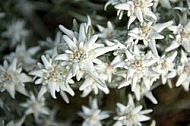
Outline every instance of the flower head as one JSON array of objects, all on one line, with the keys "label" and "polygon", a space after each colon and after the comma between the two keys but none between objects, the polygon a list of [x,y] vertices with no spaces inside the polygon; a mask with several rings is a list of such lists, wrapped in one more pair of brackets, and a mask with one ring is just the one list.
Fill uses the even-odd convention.
[{"label": "flower head", "polygon": [[39,46],[33,47],[27,49],[25,43],[26,42],[22,42],[22,44],[21,45],[17,45],[16,48],[15,52],[13,52],[10,54],[5,56],[4,59],[9,61],[10,62],[14,61],[12,60],[16,58],[18,63],[18,66],[23,68],[23,69],[27,71],[31,70],[35,67],[36,63],[36,60],[33,58],[31,57],[34,56],[37,52],[38,50],[39,52]]},{"label": "flower head", "polygon": [[21,68],[17,68],[17,59],[14,59],[12,63],[9,66],[7,62],[8,61],[4,61],[4,65],[2,66],[0,66],[0,87],[1,91],[7,90],[9,94],[10,94],[12,98],[15,98],[15,91],[17,91],[25,95],[27,95],[28,94],[26,90],[25,89],[24,83],[28,82],[32,82],[32,78],[31,78],[27,75],[26,74],[21,72],[22,70]]},{"label": "flower head", "polygon": [[[47,91],[49,91],[52,97],[56,99],[55,92],[67,92],[73,96],[74,94],[73,90],[69,87],[71,86],[65,86],[65,79],[66,75],[65,74],[67,73],[67,69],[63,66],[62,66],[56,61],[50,58],[48,60],[43,54],[41,58],[43,62],[42,68],[38,69],[40,70],[35,70],[29,73],[29,74],[33,75],[37,78],[35,82],[35,84],[42,84],[43,86],[41,90],[40,89],[41,94],[40,92],[41,95]],[[68,102],[67,99],[66,101]]]},{"label": "flower head", "polygon": [[150,120],[150,117],[143,115],[145,114],[147,114],[153,111],[151,109],[143,110],[141,109],[143,108],[142,105],[140,105],[136,107],[135,106],[133,99],[131,95],[129,95],[129,100],[127,106],[124,105],[120,103],[117,103],[117,111],[118,109],[117,113],[118,115],[114,117],[114,120],[117,120],[115,124],[113,125],[116,126],[121,126],[125,125],[130,126],[139,126],[143,125],[140,123],[144,121]]},{"label": "flower head", "polygon": [[21,103],[20,106],[26,108],[25,115],[33,114],[36,122],[38,122],[40,116],[44,115],[43,114],[47,115],[49,114],[49,110],[45,105],[45,99],[42,95],[42,97],[35,98],[37,97],[32,93],[30,93],[29,99],[26,99],[28,100],[24,103]]},{"label": "flower head", "polygon": [[91,103],[91,108],[85,107],[87,106],[82,106],[82,108],[83,112],[79,112],[78,114],[84,119],[85,119],[85,120],[82,125],[83,126],[102,126],[101,121],[101,120],[105,119],[109,117],[109,112],[107,111],[101,111],[98,107],[97,100],[95,99],[93,99]]},{"label": "flower head", "polygon": [[137,18],[141,23],[145,22],[144,20],[148,21],[155,22],[157,19],[154,13],[152,12],[150,7],[153,5],[152,1],[154,0],[135,0],[133,1],[128,1],[125,3],[121,3],[114,6],[118,11],[119,18],[121,19],[123,15],[123,11],[127,11],[127,15],[129,18],[128,24],[128,28],[129,28],[132,22]]},{"label": "flower head", "polygon": [[78,35],[75,35],[74,32],[66,30],[64,29],[67,29],[62,26],[59,27],[64,31],[66,35],[63,35],[63,38],[68,45],[69,49],[64,51],[66,52],[62,54],[60,54],[54,59],[56,60],[60,60],[68,64],[68,67],[70,67],[69,71],[66,77],[66,84],[72,77],[76,76],[76,79],[79,81],[84,74],[90,75],[92,77],[99,83],[102,83],[94,67],[94,64],[99,64],[103,63],[98,58],[98,57],[104,54],[117,48],[117,46],[116,45],[108,47],[106,47],[102,44],[96,43],[97,39],[98,39],[98,35],[87,36],[89,35],[88,30],[90,26],[88,22],[88,24],[84,23],[83,22],[80,26],[79,32]]},{"label": "flower head", "polygon": [[1,35],[6,38],[9,38],[11,41],[11,46],[15,46],[16,44],[16,43],[20,42],[26,38],[29,34],[29,31],[25,29],[24,28],[24,24],[25,24],[24,20],[19,19],[19,20],[11,22],[13,23],[7,27],[7,31],[3,32]]}]

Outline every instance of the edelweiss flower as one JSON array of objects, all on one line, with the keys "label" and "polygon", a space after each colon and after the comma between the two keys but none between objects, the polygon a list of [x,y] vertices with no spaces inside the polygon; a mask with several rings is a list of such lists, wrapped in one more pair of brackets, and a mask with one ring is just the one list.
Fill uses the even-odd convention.
[{"label": "edelweiss flower", "polygon": [[188,58],[186,53],[182,50],[181,51],[181,60],[180,58],[181,64],[180,63],[177,69],[179,77],[178,78],[178,79],[176,83],[176,86],[178,86],[182,85],[185,90],[188,91],[189,91],[190,75],[190,59]]},{"label": "edelweiss flower", "polygon": [[[59,93],[64,94],[65,91],[69,93],[69,94],[73,96],[74,94],[73,90],[71,89],[69,85],[65,85],[65,77],[67,73],[67,69],[63,66],[59,65],[57,61],[54,61],[54,60],[50,58],[48,62],[48,59],[44,56],[42,55],[41,59],[42,59],[44,66],[44,68],[39,69],[41,70],[36,70],[29,73],[31,75],[37,76],[36,77],[35,85],[36,84],[42,84],[43,86],[41,90],[40,89],[40,94],[41,96],[44,92],[49,91],[52,97],[56,99],[55,92],[61,92]],[[68,102],[68,101],[66,97],[65,101]]]},{"label": "edelweiss flower", "polygon": [[128,1],[125,3],[118,4],[114,6],[118,11],[117,15],[119,15],[119,19],[121,19],[123,15],[123,11],[127,11],[127,15],[129,18],[128,24],[128,28],[129,28],[132,22],[137,18],[141,23],[146,22],[143,20],[154,22],[157,20],[155,14],[151,11],[150,7],[153,6],[152,0],[136,0],[132,1]]},{"label": "edelweiss flower", "polygon": [[3,120],[2,124],[3,122],[2,126],[22,126],[24,121],[25,121],[25,114],[20,120],[14,121],[10,121],[5,125]]},{"label": "edelweiss flower", "polygon": [[163,35],[159,34],[162,30],[171,25],[172,25],[173,21],[167,21],[169,22],[162,23],[158,23],[154,25],[152,25],[152,22],[144,23],[141,28],[135,28],[130,31],[129,31],[128,35],[138,40],[142,40],[145,46],[149,46],[149,47],[154,55],[157,57],[159,57],[158,54],[156,44],[156,40],[159,39],[163,39],[164,37]]},{"label": "edelweiss flower", "polygon": [[186,51],[189,53],[190,51],[190,42],[189,44],[190,38],[190,21],[184,26],[181,24],[180,24],[177,26],[173,25],[167,28],[172,31],[173,31],[174,37],[174,39],[169,47],[167,47],[165,51],[167,52],[175,49],[179,47],[180,46],[182,46],[185,50]]},{"label": "edelweiss flower", "polygon": [[[158,74],[156,74],[150,69],[156,61],[156,60],[152,58],[152,53],[148,52],[146,55],[142,53],[141,54],[137,46],[134,46],[134,52],[128,52],[130,51],[126,50],[126,56],[127,57],[125,61],[121,63],[126,70],[127,68],[126,82],[121,84],[119,87],[120,88],[121,88],[130,84],[131,84],[131,89],[133,92],[136,88],[136,86],[141,80],[142,79],[148,79],[147,76],[149,77],[158,76]],[[152,85],[152,83],[148,83],[147,85]],[[148,82],[152,82],[154,81],[150,81]],[[146,86],[149,87],[151,86]]]},{"label": "edelweiss flower", "polygon": [[24,20],[19,19],[19,20],[11,22],[13,23],[7,27],[7,31],[6,31],[1,34],[2,36],[3,37],[11,39],[11,46],[15,46],[17,42],[21,42],[23,40],[29,35],[29,31],[25,29],[24,28],[24,24],[25,24]]},{"label": "edelweiss flower", "polygon": [[177,56],[177,51],[174,52],[170,55],[164,55],[157,61],[157,65],[154,67],[153,68],[154,71],[159,73],[160,75],[161,73],[161,78],[162,84],[165,84],[166,83],[168,79],[174,78],[176,75],[176,71],[174,67],[175,67],[175,60]]},{"label": "edelweiss flower", "polygon": [[15,98],[15,91],[17,91],[25,95],[27,95],[28,94],[26,90],[25,89],[24,83],[28,82],[32,82],[32,79],[24,73],[20,72],[23,70],[20,68],[17,69],[17,59],[14,59],[12,63],[9,65],[5,60],[3,66],[0,66],[0,87],[1,91],[7,90],[9,94],[10,94],[12,98]]},{"label": "edelweiss flower", "polygon": [[98,107],[97,101],[98,100],[94,99],[93,100],[91,103],[91,108],[85,107],[87,106],[82,106],[82,108],[83,112],[79,112],[78,114],[84,119],[85,119],[85,120],[82,125],[83,126],[102,126],[101,121],[101,120],[105,119],[109,117],[109,112],[107,111],[101,111]]},{"label": "edelweiss flower", "polygon": [[133,99],[131,95],[129,95],[129,100],[127,106],[124,105],[120,103],[117,103],[117,116],[113,117],[115,118],[113,119],[118,121],[112,126],[125,126],[123,125],[130,126],[139,126],[143,125],[140,123],[144,121],[150,120],[150,117],[145,116],[144,114],[147,114],[153,111],[151,109],[143,110],[141,109],[143,108],[142,105],[140,105],[136,107],[135,106]]},{"label": "edelweiss flower", "polygon": [[38,123],[38,125],[49,126],[60,126],[58,122],[56,122],[55,117],[56,117],[57,109],[58,108],[52,108],[54,109],[50,111],[48,115],[43,116],[42,119],[38,120],[40,121],[36,123]]},{"label": "edelweiss flower", "polygon": [[49,114],[49,110],[48,109],[45,105],[45,98],[43,97],[36,98],[33,93],[32,94],[31,92],[29,97],[31,98],[27,99],[28,100],[24,103],[21,103],[20,106],[26,108],[25,115],[33,114],[36,122],[40,121],[39,120],[39,117],[43,115],[43,114],[47,115]]},{"label": "edelweiss flower", "polygon": [[9,61],[10,62],[14,61],[12,60],[16,58],[18,63],[18,66],[23,68],[24,70],[28,71],[33,69],[36,64],[36,60],[33,58],[31,57],[34,56],[39,49],[39,46],[28,48],[30,49],[26,49],[25,43],[24,41],[21,45],[17,45],[16,48],[15,52],[13,52],[10,54],[5,56],[4,59]]},{"label": "edelweiss flower", "polygon": [[[72,32],[66,31],[68,35],[63,35],[63,38],[68,45],[69,46],[69,50],[66,50],[64,54],[62,54],[58,55],[55,59],[57,60],[61,60],[69,64],[67,65],[72,67],[70,67],[70,69],[69,74],[68,72],[66,79],[66,83],[74,76],[76,76],[76,79],[79,81],[83,75],[84,73],[89,75],[93,77],[98,83],[102,83],[94,67],[94,64],[99,64],[103,63],[96,57],[98,57],[104,54],[117,48],[117,45],[112,46],[110,47],[106,47],[102,44],[94,43],[97,41],[98,37],[98,35],[95,35],[91,37],[87,36],[88,34],[88,30],[89,25],[82,23],[80,26],[78,37],[76,37],[76,35],[72,34],[75,32]],[[59,26],[62,27],[63,29],[63,26]]]}]

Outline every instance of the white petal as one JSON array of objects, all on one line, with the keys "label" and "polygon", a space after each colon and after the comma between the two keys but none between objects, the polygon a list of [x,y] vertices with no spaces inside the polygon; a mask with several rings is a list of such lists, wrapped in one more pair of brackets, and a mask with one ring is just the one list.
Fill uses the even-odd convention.
[{"label": "white petal", "polygon": [[71,95],[72,96],[76,95],[75,94],[71,87],[68,85],[67,85],[65,89],[65,91]]},{"label": "white petal", "polygon": [[164,50],[167,52],[168,52],[177,48],[180,46],[178,42],[176,41],[172,41],[171,45]]},{"label": "white petal", "polygon": [[130,5],[127,3],[123,3],[121,4],[115,5],[114,7],[119,10],[130,10]]},{"label": "white petal", "polygon": [[6,86],[6,89],[13,99],[15,99],[15,84],[9,84],[9,86]]},{"label": "white petal", "polygon": [[21,73],[19,77],[19,79],[23,82],[32,82],[32,78],[23,73]]},{"label": "white petal", "polygon": [[167,21],[169,22],[161,23],[157,23],[157,24],[153,26],[153,29],[157,31],[157,33],[161,32],[162,30],[172,25],[173,23],[173,21]]},{"label": "white petal", "polygon": [[128,80],[126,80],[121,83],[120,84],[118,87],[119,89],[126,86],[130,85],[132,82],[132,80],[130,79]]},{"label": "white petal", "polygon": [[63,99],[66,103],[69,103],[69,100],[65,92],[63,91],[61,91],[60,94]]},{"label": "white petal", "polygon": [[52,65],[51,64],[43,54],[41,57],[41,58],[43,62],[46,69],[48,70],[52,68]]},{"label": "white petal", "polygon": [[159,57],[156,46],[156,41],[155,40],[151,40],[149,43],[149,46],[151,50],[155,57]]},{"label": "white petal", "polygon": [[117,106],[120,110],[120,112],[122,112],[126,111],[126,106],[122,105],[124,104],[118,103],[116,104]]},{"label": "white petal", "polygon": [[19,85],[17,85],[16,88],[17,91],[26,96],[28,96],[28,93],[24,87],[25,86]]},{"label": "white petal", "polygon": [[143,14],[145,15],[145,19],[149,21],[154,22],[157,20],[156,16],[149,8],[145,7],[143,10]]},{"label": "white petal", "polygon": [[131,90],[134,92],[136,88],[136,86],[138,83],[137,84],[138,79],[137,76],[133,76],[132,81],[133,79],[132,84]]},{"label": "white petal", "polygon": [[144,22],[143,15],[140,7],[136,7],[135,10],[135,14],[138,19],[140,22]]},{"label": "white petal", "polygon": [[180,58],[181,63],[184,63],[188,61],[186,53],[181,49],[181,60]]},{"label": "white petal", "polygon": [[137,115],[137,118],[139,122],[150,120],[150,117],[149,117],[142,115]]},{"label": "white petal", "polygon": [[100,47],[95,49],[94,52],[94,54],[95,52],[94,57],[96,57],[100,56],[106,53],[114,50],[117,49],[118,46],[116,45],[108,47]]},{"label": "white petal", "polygon": [[60,60],[69,61],[70,59],[68,55],[69,54],[59,54],[61,55],[57,55],[55,58],[55,60]]},{"label": "white petal", "polygon": [[136,18],[136,16],[134,14],[130,16],[128,22],[127,27],[129,30],[129,28],[131,24]]},{"label": "white petal", "polygon": [[63,38],[68,45],[71,50],[73,50],[77,48],[75,43],[68,37],[65,35],[63,35]]},{"label": "white petal", "polygon": [[12,64],[9,66],[8,71],[16,71],[17,64],[17,60],[18,59],[14,58]]},{"label": "white petal", "polygon": [[85,50],[86,48],[88,52],[91,48],[92,49],[93,44],[95,43],[98,38],[98,35],[94,35],[89,41],[87,41],[85,48]]},{"label": "white petal", "polygon": [[74,35],[73,31],[70,30],[66,28],[62,25],[59,25],[59,29],[63,31],[68,37],[69,35],[69,38],[73,38],[74,36]]},{"label": "white petal", "polygon": [[127,80],[131,77],[133,76],[136,71],[137,70],[131,67],[130,66],[127,72]]},{"label": "white petal", "polygon": [[182,73],[179,77],[176,83],[176,85],[177,87],[181,85],[187,78],[187,74],[186,73]]},{"label": "white petal", "polygon": [[37,99],[40,100],[47,91],[47,87],[46,86],[42,86],[39,92],[38,91]]},{"label": "white petal", "polygon": [[190,43],[189,39],[185,38],[184,38],[182,42],[182,45],[185,50],[189,53],[190,51]]},{"label": "white petal", "polygon": [[172,55],[167,58],[166,62],[171,63],[175,60],[177,55],[177,51],[175,51]]},{"label": "white petal", "polygon": [[104,87],[99,85],[97,85],[99,89],[103,91],[105,94],[109,94],[109,90],[106,85]]},{"label": "white petal", "polygon": [[158,104],[158,102],[154,96],[153,97],[152,91],[151,93],[150,91],[145,94],[145,95],[152,103],[157,104]]},{"label": "white petal", "polygon": [[55,94],[56,90],[56,83],[52,83],[54,82],[48,84],[48,89],[52,97],[55,99],[57,98]]},{"label": "white petal", "polygon": [[142,105],[138,106],[132,110],[132,113],[135,114],[139,113],[141,111],[143,107],[141,106]]},{"label": "white petal", "polygon": [[82,42],[83,40],[83,42],[87,39],[86,34],[85,30],[86,32],[85,28],[85,25],[87,24],[83,23],[80,25],[79,32],[79,39],[78,37],[79,42]]}]

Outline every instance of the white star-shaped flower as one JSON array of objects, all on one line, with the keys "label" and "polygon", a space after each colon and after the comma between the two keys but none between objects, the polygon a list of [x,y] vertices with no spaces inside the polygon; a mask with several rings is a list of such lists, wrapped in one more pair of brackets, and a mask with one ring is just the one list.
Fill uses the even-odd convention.
[{"label": "white star-shaped flower", "polygon": [[14,46],[16,45],[16,43],[20,42],[26,38],[29,34],[29,31],[25,29],[24,28],[25,23],[24,20],[18,19],[20,20],[14,21],[13,20],[12,24],[7,26],[7,31],[3,32],[1,35],[6,38],[9,38],[11,40],[11,44],[9,45]]},{"label": "white star-shaped flower", "polygon": [[[121,62],[121,63],[126,70],[127,68],[126,82],[119,85],[119,88],[121,88],[125,86],[131,85],[131,90],[134,91],[136,87],[136,86],[141,80],[142,79],[148,79],[144,77],[155,77],[159,75],[157,74],[152,72],[151,68],[157,60],[152,58],[154,56],[150,52],[146,54],[141,53],[137,46],[134,46],[134,50],[135,51],[131,52],[127,50],[126,51],[126,58],[124,62]],[[152,85],[152,83],[150,83],[146,85]],[[151,82],[153,81],[148,81]],[[151,86],[146,86],[149,87]]]},{"label": "white star-shaped flower", "polygon": [[[98,35],[94,35],[91,37],[87,36],[88,29],[89,25],[85,23],[81,23],[79,31],[78,36],[77,38],[74,32],[65,31],[67,35],[63,35],[63,38],[68,45],[69,49],[65,51],[65,53],[59,55],[54,59],[59,60],[60,60],[67,63],[70,68],[70,69],[66,77],[66,84],[72,77],[76,76],[76,79],[79,81],[84,74],[87,74],[91,76],[97,81],[100,83],[101,83],[101,81],[94,67],[94,64],[101,64],[102,62],[96,57],[98,57],[110,51],[112,51],[116,49],[117,47],[117,45],[107,47],[102,44],[96,43],[97,39],[98,39]],[[63,29],[63,26],[60,26],[61,29]]]},{"label": "white star-shaped flower", "polygon": [[84,119],[84,121],[82,125],[83,126],[102,126],[101,120],[105,119],[109,117],[109,113],[111,112],[106,111],[102,111],[98,108],[98,104],[96,99],[93,99],[90,105],[91,105],[91,108],[85,107],[87,106],[82,106],[82,108],[83,112],[79,112],[78,114]]},{"label": "white star-shaped flower", "polygon": [[166,28],[172,25],[173,21],[169,21],[164,23],[151,24],[154,22],[143,23],[143,25],[139,28],[135,28],[130,31],[129,31],[128,35],[132,37],[137,40],[142,40],[144,45],[145,46],[147,47],[148,46],[151,50],[153,54],[157,57],[159,57],[156,45],[156,40],[158,39],[162,39],[165,37],[159,33],[161,32],[161,31]]},{"label": "white star-shaped flower", "polygon": [[177,51],[173,52],[171,53],[173,54],[168,55],[164,55],[159,58],[155,66],[154,68],[153,66],[153,69],[154,71],[159,73],[161,76],[162,85],[163,83],[164,85],[167,81],[167,80],[175,77],[177,73],[176,72],[175,66],[176,66],[175,64],[177,55]]},{"label": "white star-shaped flower", "polygon": [[25,95],[27,95],[28,94],[26,90],[25,91],[25,87],[24,83],[28,82],[32,82],[32,78],[31,78],[27,75],[24,73],[22,73],[22,69],[21,68],[17,68],[17,59],[14,59],[12,63],[9,66],[7,62],[8,61],[4,61],[4,62],[3,66],[0,66],[0,87],[1,91],[7,90],[9,94],[10,94],[12,98],[15,98],[15,91],[17,91]]},{"label": "white star-shaped flower", "polygon": [[150,120],[150,117],[149,117],[144,114],[148,114],[152,112],[152,110],[150,109],[142,110],[142,105],[140,105],[136,107],[134,103],[133,99],[131,95],[129,95],[128,103],[127,106],[124,105],[120,103],[117,103],[117,116],[114,117],[114,120],[117,120],[115,124],[112,126],[124,126],[122,125],[131,126],[139,126],[143,125],[140,123],[144,121]]},{"label": "white star-shaped flower", "polygon": [[[34,75],[36,79],[35,82],[35,84],[41,84],[44,86],[41,89],[39,94],[42,95],[47,91],[50,92],[51,96],[56,99],[55,92],[60,92],[61,95],[65,96],[65,93],[63,92],[68,92],[69,94],[73,96],[74,94],[74,93],[70,86],[68,84],[66,87],[65,83],[65,79],[67,71],[68,70],[64,67],[66,66],[62,66],[57,62],[50,58],[48,60],[43,54],[41,58],[43,62],[42,68],[38,70],[31,71],[29,74],[32,75]],[[63,97],[66,102],[68,103],[67,97]]]},{"label": "white star-shaped flower", "polygon": [[40,121],[39,120],[39,117],[43,115],[43,114],[48,115],[49,113],[49,109],[44,105],[46,105],[45,103],[45,99],[44,97],[40,97],[36,98],[36,96],[32,93],[31,92],[28,100],[27,98],[27,100],[25,103],[21,103],[20,106],[26,108],[25,115],[28,115],[33,114],[36,122]]},{"label": "white star-shaped flower", "polygon": [[123,11],[127,11],[127,15],[129,18],[128,24],[128,28],[129,28],[132,22],[137,18],[141,23],[146,22],[143,20],[154,22],[157,20],[156,15],[152,12],[150,7],[153,6],[152,0],[136,0],[132,1],[128,1],[125,3],[118,4],[114,6],[118,11],[119,18],[121,19],[123,15]]},{"label": "white star-shaped flower", "polygon": [[177,26],[173,25],[168,27],[169,30],[173,31],[174,40],[172,41],[171,42],[170,46],[166,48],[166,50],[164,51],[168,52],[172,50],[176,49],[181,46],[189,53],[190,51],[190,42],[189,44],[190,38],[190,21],[184,26],[181,24],[180,24]]},{"label": "white star-shaped flower", "polygon": [[25,43],[26,42],[22,42],[22,44],[21,45],[17,45],[16,48],[15,52],[10,53],[10,54],[5,56],[4,59],[10,61],[8,62],[12,62],[14,58],[16,58],[18,63],[18,66],[23,68],[23,69],[27,71],[31,70],[35,67],[36,63],[36,60],[33,58],[31,57],[34,56],[37,52],[37,50],[38,52],[40,48],[39,46],[33,47],[31,47],[27,49]]}]

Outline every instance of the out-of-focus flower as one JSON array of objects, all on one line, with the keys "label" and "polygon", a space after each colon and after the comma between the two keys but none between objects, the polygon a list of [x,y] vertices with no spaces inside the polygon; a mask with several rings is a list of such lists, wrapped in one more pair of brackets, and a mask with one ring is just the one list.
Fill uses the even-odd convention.
[{"label": "out-of-focus flower", "polygon": [[37,122],[39,126],[41,125],[46,126],[60,126],[58,122],[56,122],[55,118],[56,116],[57,108],[54,108],[54,109],[50,111],[48,115],[45,115]]},{"label": "out-of-focus flower", "polygon": [[16,21],[11,22],[13,23],[12,24],[7,26],[7,31],[4,32],[0,35],[3,37],[7,38],[11,40],[11,44],[9,45],[14,46],[15,46],[15,45],[23,40],[25,40],[25,38],[29,35],[29,31],[28,30],[24,28],[25,22],[25,21],[20,19]]},{"label": "out-of-focus flower", "polygon": [[[4,12],[0,12],[0,18],[2,18],[6,15],[5,14]],[[1,9],[0,8],[0,10],[1,10]]]},{"label": "out-of-focus flower", "polygon": [[3,122],[2,126],[22,126],[25,120],[26,116],[24,115],[20,120],[14,121],[10,121],[5,125],[3,120]]},{"label": "out-of-focus flower", "polygon": [[[65,78],[68,71],[67,70],[65,67],[66,66],[61,66],[58,62],[53,59],[49,58],[48,60],[43,54],[41,58],[43,62],[42,68],[38,70],[31,71],[29,74],[32,75],[34,75],[36,79],[35,82],[35,84],[42,84],[43,86],[41,90],[40,91],[40,95],[41,95],[47,91],[49,91],[52,97],[56,99],[55,92],[61,92],[59,93],[64,94],[65,91],[69,93],[69,94],[73,96],[74,94],[74,93],[70,86],[65,84]],[[68,102],[67,98],[63,97],[66,102],[68,103]]]},{"label": "out-of-focus flower", "polygon": [[33,58],[31,57],[35,55],[40,48],[39,46],[33,47],[27,49],[25,45],[25,41],[24,43],[23,41],[21,45],[17,45],[16,48],[15,52],[12,52],[11,54],[4,56],[4,59],[9,61],[10,62],[14,61],[12,60],[16,58],[18,63],[18,67],[22,67],[24,70],[28,71],[32,70],[35,66],[36,64],[36,60]]},{"label": "out-of-focus flower", "polygon": [[98,104],[96,99],[93,99],[90,105],[91,105],[91,108],[85,107],[87,106],[82,106],[82,108],[83,112],[79,112],[78,114],[84,119],[84,121],[82,125],[83,126],[102,126],[101,120],[103,120],[109,117],[110,116],[109,113],[111,112],[107,111],[102,111],[98,108]]},{"label": "out-of-focus flower", "polygon": [[107,28],[102,27],[104,26],[98,25],[97,24],[98,30],[101,32],[97,35],[101,38],[103,38],[107,39],[112,38],[113,35],[115,30],[114,27],[110,21],[108,21],[107,24]]},{"label": "out-of-focus flower", "polygon": [[15,98],[15,91],[17,91],[25,95],[27,95],[28,94],[26,90],[25,91],[25,87],[24,83],[28,82],[32,82],[32,78],[31,78],[27,75],[26,74],[21,72],[22,70],[21,68],[17,68],[17,59],[14,59],[12,63],[9,66],[7,62],[8,61],[4,61],[4,62],[3,66],[0,66],[0,87],[1,91],[7,90],[9,94],[10,94],[12,98]]},{"label": "out-of-focus flower", "polygon": [[134,103],[133,99],[131,95],[129,95],[129,99],[127,100],[129,100],[127,106],[124,105],[120,103],[117,103],[117,116],[114,117],[114,120],[117,120],[115,124],[112,126],[124,126],[122,125],[131,126],[139,126],[143,125],[140,123],[144,121],[150,120],[150,117],[149,117],[144,114],[148,114],[152,112],[152,109],[141,110],[143,109],[142,105],[140,105],[136,107]]},{"label": "out-of-focus flower", "polygon": [[28,100],[24,103],[21,103],[20,106],[26,108],[25,114],[26,116],[32,114],[33,114],[35,121],[36,122],[38,122],[40,118],[40,116],[47,115],[49,114],[49,110],[46,106],[45,102],[45,98],[43,96],[41,97],[36,98],[36,96],[32,93],[30,93],[29,99],[26,99]]},{"label": "out-of-focus flower", "polygon": [[54,37],[54,41],[52,38],[48,37],[47,36],[46,40],[43,40],[39,41],[39,44],[43,46],[45,48],[47,48],[44,52],[49,55],[51,56],[54,50],[52,49],[56,48],[59,54],[60,53],[61,53],[68,49],[68,46],[67,45],[63,40],[62,34],[59,30],[56,34],[55,39]]}]

